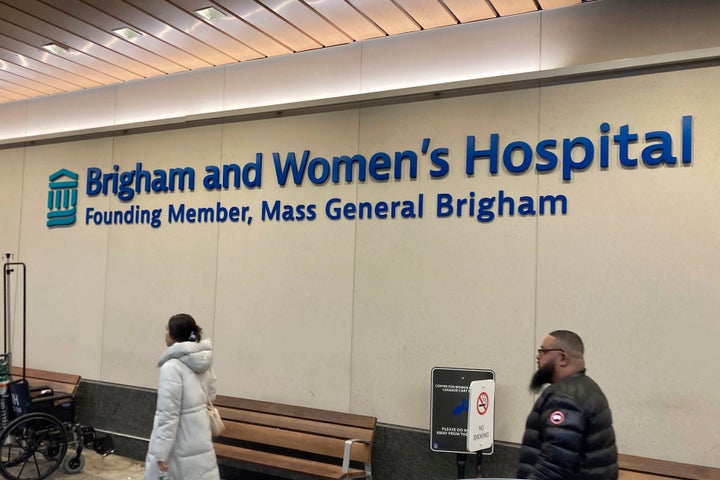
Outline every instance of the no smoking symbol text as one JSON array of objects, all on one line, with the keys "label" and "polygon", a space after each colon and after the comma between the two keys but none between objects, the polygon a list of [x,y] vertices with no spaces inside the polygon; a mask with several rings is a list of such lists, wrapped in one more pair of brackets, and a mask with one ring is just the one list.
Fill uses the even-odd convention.
[{"label": "no smoking symbol text", "polygon": [[487,411],[489,406],[489,400],[488,396],[486,392],[481,392],[478,397],[477,402],[477,410],[480,415],[484,415]]}]

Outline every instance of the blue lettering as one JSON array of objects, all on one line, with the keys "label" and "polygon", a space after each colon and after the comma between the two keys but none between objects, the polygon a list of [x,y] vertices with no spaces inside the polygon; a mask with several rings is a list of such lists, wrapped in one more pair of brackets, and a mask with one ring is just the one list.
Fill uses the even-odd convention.
[{"label": "blue lettering", "polygon": [[410,171],[409,178],[413,179],[417,178],[417,162],[418,160],[417,155],[414,151],[409,150],[402,152],[395,152],[395,171],[394,178],[398,180],[402,179],[402,168],[403,160],[409,160],[409,165]]},{"label": "blue lettering", "polygon": [[281,202],[278,200],[273,203],[271,207],[269,202],[265,201],[262,202],[261,213],[261,218],[263,221],[268,220],[280,220],[280,216]]},{"label": "blue lettering", "polygon": [[545,205],[549,204],[551,216],[556,214],[556,206],[559,201],[561,208],[561,212],[564,216],[567,212],[567,198],[563,195],[559,195],[555,196],[551,195],[539,196],[539,201],[540,207],[539,211],[540,215],[545,214]]},{"label": "blue lettering", "polygon": [[672,165],[676,164],[677,158],[672,155],[672,137],[667,131],[654,131],[646,133],[645,138],[646,141],[659,140],[658,144],[649,145],[643,149],[641,156],[643,161],[647,165],[658,165],[664,162]]},{"label": "blue lettering", "polygon": [[607,122],[603,122],[600,126],[600,130],[602,134],[600,141],[600,165],[601,169],[607,169],[609,161],[609,138],[607,134],[610,130],[610,126]]},{"label": "blue lettering", "polygon": [[495,133],[490,135],[490,148],[485,150],[475,150],[476,146],[475,141],[475,136],[468,136],[466,140],[466,174],[469,176],[473,176],[475,172],[475,160],[479,158],[488,158],[490,162],[489,169],[489,173],[493,175],[497,174],[498,170],[498,151],[499,135]]},{"label": "blue lettering", "polygon": [[176,207],[171,204],[168,209],[168,223],[183,223],[185,216],[185,204],[180,204]]},{"label": "blue lettering", "polygon": [[432,151],[430,156],[431,162],[438,170],[431,170],[429,175],[433,178],[438,178],[445,177],[449,172],[449,165],[448,161],[444,158],[449,154],[448,148],[439,148]]},{"label": "blue lettering", "polygon": [[682,164],[688,164],[692,163],[692,116],[683,116],[682,121]]},{"label": "blue lettering", "polygon": [[342,215],[342,210],[340,207],[336,207],[335,204],[340,203],[341,199],[336,197],[329,199],[326,203],[325,212],[327,217],[332,220],[339,220]]},{"label": "blue lettering", "polygon": [[549,149],[557,148],[557,141],[552,139],[547,139],[539,142],[536,148],[536,152],[539,158],[546,163],[536,163],[536,171],[551,171],[556,168],[558,161],[558,156]]},{"label": "blue lettering", "polygon": [[106,195],[110,191],[122,201],[131,201],[135,195],[144,191],[148,194],[151,190],[155,192],[162,192],[179,190],[184,191],[185,189],[194,190],[195,173],[193,168],[189,167],[183,168],[174,168],[166,172],[162,170],[155,170],[151,173],[143,168],[142,163],[138,162],[134,170],[120,171],[119,165],[112,165],[113,173],[103,174],[99,168],[88,168],[87,173],[86,192],[90,197],[101,194]]},{"label": "blue lettering", "polygon": [[390,156],[383,152],[378,152],[371,157],[370,164],[370,175],[374,180],[383,181],[389,179],[389,173],[386,172],[390,170],[392,162]]},{"label": "blue lettering", "polygon": [[[563,144],[563,180],[570,180],[572,171],[587,169],[592,163],[594,156],[594,147],[590,139],[583,137],[578,137],[574,139],[564,139]],[[583,159],[578,162],[574,161],[572,155],[572,151],[577,147],[582,147],[584,155]]]},{"label": "blue lettering", "polygon": [[637,141],[639,135],[629,132],[629,125],[624,125],[620,127],[620,133],[614,136],[613,137],[614,143],[619,146],[618,154],[621,165],[628,167],[633,167],[637,166],[637,159],[629,158],[629,144]]},{"label": "blue lettering", "polygon": [[[330,176],[330,169],[331,171],[330,163],[324,158],[320,157],[316,157],[311,160],[309,164],[308,171],[308,176],[310,180],[313,184],[320,185],[324,184]],[[320,171],[318,175],[318,170]]]},{"label": "blue lettering", "polygon": [[87,169],[86,192],[87,196],[95,196],[106,192],[103,192],[103,188],[104,184],[102,180],[102,170],[98,168],[92,167]]},{"label": "blue lettering", "polygon": [[340,172],[341,166],[345,166],[345,181],[349,183],[353,182],[353,166],[358,165],[358,181],[363,182],[366,180],[366,175],[367,161],[364,156],[358,154],[351,157],[347,156],[337,156],[333,158],[333,166],[332,179],[333,183],[338,183],[340,180]]},{"label": "blue lettering", "polygon": [[451,194],[439,193],[437,196],[437,202],[436,215],[441,218],[450,217],[453,213],[453,198]]},{"label": "blue lettering", "polygon": [[284,166],[281,162],[280,154],[275,152],[273,154],[276,174],[279,186],[285,186],[289,174],[292,173],[293,179],[295,185],[302,185],[304,175],[307,165],[309,155],[310,151],[306,150],[303,153],[300,165],[297,164],[296,156],[294,152],[288,152]]},{"label": "blue lettering", "polygon": [[[520,141],[516,141],[507,145],[503,152],[503,164],[507,170],[513,173],[521,173],[527,170],[533,162],[533,151],[528,143]],[[522,161],[519,166],[515,166],[512,162],[512,155],[515,150],[519,150],[522,154]]]}]

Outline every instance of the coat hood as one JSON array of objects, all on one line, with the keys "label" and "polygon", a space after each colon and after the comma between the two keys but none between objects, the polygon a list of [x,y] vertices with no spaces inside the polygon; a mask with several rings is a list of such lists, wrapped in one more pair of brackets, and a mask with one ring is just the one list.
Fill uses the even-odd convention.
[{"label": "coat hood", "polygon": [[208,370],[212,365],[213,351],[210,339],[206,339],[199,342],[188,341],[186,342],[177,342],[167,348],[160,358],[157,366],[161,366],[171,359],[178,359],[196,373],[202,373]]}]

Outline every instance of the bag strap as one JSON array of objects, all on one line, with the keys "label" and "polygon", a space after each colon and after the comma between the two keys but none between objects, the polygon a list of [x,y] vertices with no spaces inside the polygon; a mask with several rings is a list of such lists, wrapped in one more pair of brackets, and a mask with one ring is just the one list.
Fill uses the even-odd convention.
[{"label": "bag strap", "polygon": [[212,401],[211,400],[202,382],[197,374],[196,373],[196,377],[206,398],[206,402],[209,406],[213,407]]},{"label": "bag strap", "polygon": [[[212,407],[213,407],[212,401],[210,399],[205,389],[202,385],[202,382],[200,382],[202,390],[205,395],[207,404]],[[199,378],[198,379],[199,381]]]}]

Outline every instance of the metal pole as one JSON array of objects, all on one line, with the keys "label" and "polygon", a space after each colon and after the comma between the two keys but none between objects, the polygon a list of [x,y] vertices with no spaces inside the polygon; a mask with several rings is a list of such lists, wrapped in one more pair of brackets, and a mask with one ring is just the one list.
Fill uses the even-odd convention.
[{"label": "metal pole", "polygon": [[456,459],[457,465],[457,479],[464,479],[465,477],[467,459],[466,454],[462,453],[457,453]]},{"label": "metal pole", "polygon": [[[26,305],[27,301],[26,284],[26,265],[22,262],[5,262],[4,269],[5,274],[4,279],[5,309],[4,323],[5,321],[5,337],[4,341],[5,345],[5,353],[8,353],[9,320],[10,314],[9,275],[14,271],[10,266],[19,266],[22,274],[22,295],[23,339],[23,363],[22,370],[24,379],[26,375],[26,338],[27,334],[26,327]],[[6,254],[6,258],[12,255]]]},{"label": "metal pole", "polygon": [[3,266],[3,287],[4,325],[4,353],[8,353],[9,320],[10,302],[8,279],[11,271],[7,263],[13,255],[9,253],[5,253],[5,262]]}]

